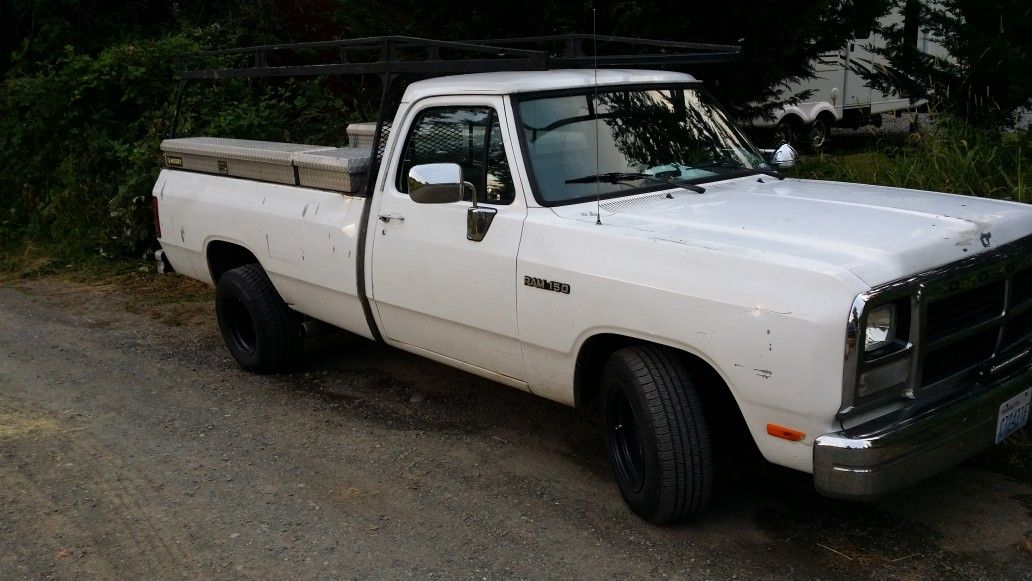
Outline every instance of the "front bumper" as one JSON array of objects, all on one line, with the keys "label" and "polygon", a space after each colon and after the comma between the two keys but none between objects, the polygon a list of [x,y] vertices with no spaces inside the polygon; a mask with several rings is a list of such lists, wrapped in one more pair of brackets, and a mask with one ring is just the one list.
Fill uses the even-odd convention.
[{"label": "front bumper", "polygon": [[998,411],[1002,403],[1032,385],[1032,369],[1026,369],[1007,379],[916,414],[902,410],[856,427],[818,437],[814,446],[814,479],[818,492],[827,496],[846,499],[870,499],[912,484],[950,467],[993,445],[995,441]]}]

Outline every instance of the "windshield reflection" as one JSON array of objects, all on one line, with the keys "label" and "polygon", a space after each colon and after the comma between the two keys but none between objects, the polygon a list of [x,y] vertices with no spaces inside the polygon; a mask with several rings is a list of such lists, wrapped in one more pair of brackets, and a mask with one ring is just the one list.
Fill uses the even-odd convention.
[{"label": "windshield reflection", "polygon": [[671,186],[679,182],[703,181],[770,170],[759,153],[706,94],[696,89],[682,87],[589,91],[582,94],[538,97],[519,101],[529,165],[535,178],[538,194],[544,202],[562,202],[632,193]]}]

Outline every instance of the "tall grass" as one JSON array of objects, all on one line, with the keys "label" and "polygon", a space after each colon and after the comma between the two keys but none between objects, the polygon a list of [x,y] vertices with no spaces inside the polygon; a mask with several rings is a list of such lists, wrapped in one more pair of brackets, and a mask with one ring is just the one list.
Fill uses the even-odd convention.
[{"label": "tall grass", "polygon": [[885,185],[1012,200],[1027,203],[1032,202],[1029,189],[1029,169],[1032,165],[1032,134],[1028,131],[1000,132],[974,127],[952,118],[940,117],[902,143],[891,143],[887,140],[875,142],[866,151],[843,155],[819,155],[807,158],[790,172],[797,177]]}]

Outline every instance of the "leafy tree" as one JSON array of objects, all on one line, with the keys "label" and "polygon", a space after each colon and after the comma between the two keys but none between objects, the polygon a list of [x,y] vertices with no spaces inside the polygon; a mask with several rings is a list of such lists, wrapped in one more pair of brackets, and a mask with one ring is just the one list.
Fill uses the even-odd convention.
[{"label": "leafy tree", "polygon": [[858,32],[874,28],[877,18],[886,13],[892,0],[727,0],[723,2],[666,2],[635,0],[607,0],[560,3],[549,0],[507,0],[487,3],[455,2],[448,8],[419,0],[339,0],[339,9],[333,16],[351,36],[397,34],[452,39],[488,38],[553,34],[567,32],[590,32],[594,26],[600,34],[738,45],[742,46],[742,61],[733,65],[700,65],[684,69],[706,80],[724,104],[745,119],[776,109],[784,87],[813,75],[813,60],[821,53],[837,49]]},{"label": "leafy tree", "polygon": [[[650,3],[620,2],[612,9],[615,33],[732,44],[742,46],[742,61],[732,66],[712,66],[689,71],[704,79],[725,105],[742,120],[769,114],[783,103],[782,91],[792,84],[814,76],[813,62],[818,55],[841,48],[848,39],[874,26],[878,17],[887,12],[890,0],[820,0],[816,1],[790,0],[771,2],[764,0],[730,0],[719,3]],[[800,94],[790,96],[790,101],[808,96]]]},{"label": "leafy tree", "polygon": [[[895,9],[903,13],[902,21],[882,28],[881,33],[887,40],[886,47],[874,51],[889,61],[889,66],[861,71],[870,83],[884,90],[898,90],[915,100],[928,99],[935,111],[958,116],[976,124],[992,126],[1014,124],[1022,108],[1032,106],[1032,4],[1025,0],[896,0]],[[917,48],[918,29],[925,29],[930,41],[943,47],[949,56],[925,53]]]}]

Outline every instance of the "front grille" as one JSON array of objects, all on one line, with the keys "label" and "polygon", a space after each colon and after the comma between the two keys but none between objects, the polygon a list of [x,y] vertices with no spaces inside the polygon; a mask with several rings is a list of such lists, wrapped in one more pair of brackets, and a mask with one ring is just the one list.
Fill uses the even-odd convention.
[{"label": "front grille", "polygon": [[1017,306],[1025,303],[1032,302],[1032,266],[1017,273],[1013,278],[1012,289],[1012,305]]},{"label": "front grille", "polygon": [[992,283],[970,289],[929,304],[926,316],[926,336],[929,341],[936,341],[975,325],[983,323],[1001,315],[1004,309],[1006,285],[1004,280],[998,280]]},{"label": "front grille", "polygon": [[986,361],[991,357],[995,350],[999,335],[998,328],[992,328],[965,339],[930,352],[925,358],[922,379],[922,385],[930,385],[974,367]]},{"label": "front grille", "polygon": [[1029,341],[1032,334],[1032,268],[1022,256],[1008,263],[1004,260],[968,274],[929,285],[924,313],[924,337],[921,343],[921,387],[931,386],[962,374]]},{"label": "front grille", "polygon": [[1007,324],[1001,351],[1005,351],[1017,345],[1032,341],[1032,309],[1030,309],[1015,317]]}]

